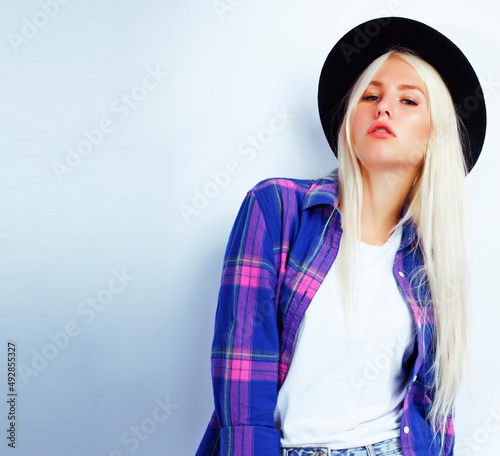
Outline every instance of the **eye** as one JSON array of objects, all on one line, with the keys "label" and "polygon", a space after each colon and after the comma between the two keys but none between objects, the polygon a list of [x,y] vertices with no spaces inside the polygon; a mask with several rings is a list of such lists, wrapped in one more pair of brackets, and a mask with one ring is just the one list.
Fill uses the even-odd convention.
[{"label": "eye", "polygon": [[376,101],[378,100],[378,96],[376,95],[364,95],[361,99],[365,101]]},{"label": "eye", "polygon": [[416,100],[409,98],[405,98],[401,100],[404,104],[411,105],[418,105],[418,102]]}]

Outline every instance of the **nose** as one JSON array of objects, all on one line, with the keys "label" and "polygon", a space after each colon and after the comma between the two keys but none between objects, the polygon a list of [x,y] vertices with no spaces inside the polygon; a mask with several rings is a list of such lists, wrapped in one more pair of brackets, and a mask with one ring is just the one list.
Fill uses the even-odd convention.
[{"label": "nose", "polygon": [[376,116],[378,118],[386,114],[389,118],[393,118],[393,111],[392,107],[388,101],[384,98],[383,98],[378,102]]}]

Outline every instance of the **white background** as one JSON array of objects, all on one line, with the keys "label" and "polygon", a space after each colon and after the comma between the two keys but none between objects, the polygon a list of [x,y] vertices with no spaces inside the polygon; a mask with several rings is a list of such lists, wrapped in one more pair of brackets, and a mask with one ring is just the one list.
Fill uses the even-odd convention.
[{"label": "white background", "polygon": [[[326,55],[337,40],[355,25],[374,17],[392,15],[411,17],[433,26],[453,40],[468,57],[482,81],[488,107],[488,132],[481,158],[466,180],[470,221],[473,300],[474,363],[468,387],[460,393],[456,423],[458,455],[497,456],[500,445],[500,411],[498,322],[500,318],[498,285],[498,198],[500,177],[498,153],[500,84],[498,5],[485,1],[283,1],[66,0],[64,5],[53,0],[0,1],[0,304],[2,309],[0,321],[0,454],[7,454],[7,341],[17,345],[17,455],[105,456],[195,454],[213,409],[210,369],[210,352],[222,259],[231,227],[246,191],[262,179],[269,177],[314,177],[324,174],[337,165],[321,130],[316,103],[318,78]],[[249,136],[258,136],[279,110],[291,117],[285,127],[253,155],[244,154]],[[85,150],[85,134],[104,124],[109,129],[100,136]],[[214,183],[214,176],[229,166],[234,173],[224,182]],[[86,154],[78,161],[67,150],[79,148]],[[134,107],[125,108],[124,96],[135,98]],[[197,213],[186,215],[186,207],[196,205]],[[66,166],[71,165],[58,175],[53,166]],[[112,279],[122,273],[122,283]]]}]

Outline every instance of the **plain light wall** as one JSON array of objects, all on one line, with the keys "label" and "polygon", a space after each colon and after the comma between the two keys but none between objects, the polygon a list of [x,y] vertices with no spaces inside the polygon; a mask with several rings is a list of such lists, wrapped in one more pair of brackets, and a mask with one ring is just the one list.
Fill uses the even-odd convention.
[{"label": "plain light wall", "polygon": [[[3,148],[0,163],[0,335],[0,376],[7,399],[7,342],[16,343],[17,454],[95,456],[195,454],[213,409],[210,355],[223,253],[234,218],[247,191],[261,179],[272,177],[313,177],[323,175],[337,165],[321,129],[316,105],[318,79],[326,55],[341,36],[361,21],[393,14],[420,20],[442,31],[464,51],[482,81],[488,109],[488,132],[482,155],[466,181],[470,224],[475,360],[468,389],[460,393],[456,423],[458,455],[497,456],[500,445],[500,399],[497,331],[500,309],[495,277],[500,249],[495,229],[498,225],[499,160],[497,152],[500,92],[498,6],[490,2],[389,0],[284,2],[254,1],[67,0],[1,1],[0,25],[0,129]],[[282,131],[266,136],[266,129],[274,117],[281,118]],[[0,429],[7,429],[7,409],[2,400]],[[258,136],[266,139],[251,151],[249,141]],[[221,178],[222,169],[231,172],[229,180]],[[7,446],[5,430],[0,445]]]}]

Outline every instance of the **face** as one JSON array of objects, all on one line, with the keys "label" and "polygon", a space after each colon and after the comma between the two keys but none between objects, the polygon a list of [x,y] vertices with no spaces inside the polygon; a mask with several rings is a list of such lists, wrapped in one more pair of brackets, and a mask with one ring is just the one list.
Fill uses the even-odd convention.
[{"label": "face", "polygon": [[411,175],[415,176],[422,161],[430,130],[430,119],[426,89],[423,81],[415,69],[401,58],[391,56],[382,66],[376,74],[356,106],[352,122],[353,138],[359,160],[363,168],[383,170],[405,169]]}]

